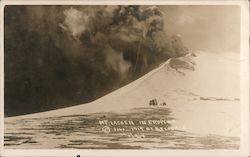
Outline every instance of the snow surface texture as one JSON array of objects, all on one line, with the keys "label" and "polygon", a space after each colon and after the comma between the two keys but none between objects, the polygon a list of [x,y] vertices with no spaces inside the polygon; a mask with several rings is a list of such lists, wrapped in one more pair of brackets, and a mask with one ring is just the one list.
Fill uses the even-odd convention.
[{"label": "snow surface texture", "polygon": [[[217,149],[221,148],[226,149],[239,148],[240,124],[240,70],[239,54],[231,53],[224,53],[218,54],[212,53],[198,52],[195,54],[189,54],[183,57],[175,58],[170,59],[152,71],[133,82],[105,96],[90,103],[80,105],[72,107],[22,116],[13,117],[5,119],[5,146],[12,148],[78,148],[168,148],[183,149],[198,148]],[[170,125],[174,127],[181,127],[183,132],[175,132],[175,138],[167,139],[155,133],[154,138],[150,138],[152,141],[148,143],[143,140],[139,141],[132,138],[125,138],[117,135],[98,138],[94,126],[89,124],[96,124],[95,120],[101,117],[112,119],[126,118],[130,118],[134,116],[138,119],[137,115],[142,115],[139,118],[149,120],[155,118],[175,119],[175,123]],[[91,130],[81,130],[87,132],[83,135],[74,133],[67,136],[61,137],[61,141],[73,141],[72,147],[60,145],[58,141],[54,140],[55,143],[48,141],[51,127],[61,126],[67,126],[72,123],[71,127],[85,120],[88,116],[93,118],[87,119],[92,122],[85,125]],[[149,106],[149,100],[156,99],[159,103],[165,102],[167,106]],[[101,144],[97,141],[109,141],[115,136],[117,140],[125,142],[127,144],[117,143],[117,142]],[[97,140],[89,143],[82,141],[76,141],[81,137]],[[48,130],[41,135],[36,132],[40,130]],[[27,127],[35,128],[36,131],[27,129]],[[184,139],[184,141],[176,140],[176,137]],[[184,137],[192,137],[191,139],[183,138]]]}]

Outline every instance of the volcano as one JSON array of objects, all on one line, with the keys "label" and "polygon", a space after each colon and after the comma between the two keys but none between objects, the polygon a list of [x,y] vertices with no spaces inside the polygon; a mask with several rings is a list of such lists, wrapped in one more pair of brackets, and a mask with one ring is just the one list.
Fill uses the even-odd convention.
[{"label": "volcano", "polygon": [[[131,83],[100,98],[92,102],[71,107],[20,116],[5,118],[5,148],[92,148],[127,149],[142,148],[146,149],[153,148],[198,149],[235,149],[239,148],[240,125],[240,80],[239,72],[240,66],[239,55],[235,53],[216,53],[200,52],[190,53],[184,56],[169,59],[158,67]],[[150,105],[154,101],[158,102]],[[172,129],[168,129],[171,125]]]}]

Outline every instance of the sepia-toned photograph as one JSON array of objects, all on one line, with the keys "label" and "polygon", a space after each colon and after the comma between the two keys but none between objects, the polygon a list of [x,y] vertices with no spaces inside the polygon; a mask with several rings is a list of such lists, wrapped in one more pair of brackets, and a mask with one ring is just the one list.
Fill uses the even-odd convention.
[{"label": "sepia-toned photograph", "polygon": [[56,4],[30,4],[6,4],[3,8],[3,60],[4,72],[1,76],[3,80],[3,117],[3,148],[11,150],[20,149],[49,149],[72,150],[76,149],[119,150],[240,150],[242,138],[242,107],[248,108],[248,102],[243,101],[241,83],[245,83],[248,88],[248,82],[241,81],[242,75],[242,60],[250,60],[242,57],[247,52],[242,45],[242,5],[207,5],[153,4],[147,5],[139,4],[103,4],[95,5],[79,4],[62,5]]}]

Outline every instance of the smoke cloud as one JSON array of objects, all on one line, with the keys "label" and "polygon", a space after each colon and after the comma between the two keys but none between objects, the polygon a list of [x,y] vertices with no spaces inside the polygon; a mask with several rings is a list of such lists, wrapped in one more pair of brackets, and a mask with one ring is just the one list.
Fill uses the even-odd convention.
[{"label": "smoke cloud", "polygon": [[89,22],[89,15],[83,14],[83,12],[77,10],[72,8],[71,8],[64,11],[65,18],[64,25],[59,24],[60,27],[64,29],[70,31],[68,32],[72,34],[73,38],[74,36],[77,40],[87,28],[88,27],[87,25]]},{"label": "smoke cloud", "polygon": [[164,19],[161,10],[156,6],[5,6],[5,115],[8,116],[42,111],[75,105],[92,101],[140,77],[171,57],[177,57],[187,54],[188,50],[181,41],[181,36],[166,34]]}]

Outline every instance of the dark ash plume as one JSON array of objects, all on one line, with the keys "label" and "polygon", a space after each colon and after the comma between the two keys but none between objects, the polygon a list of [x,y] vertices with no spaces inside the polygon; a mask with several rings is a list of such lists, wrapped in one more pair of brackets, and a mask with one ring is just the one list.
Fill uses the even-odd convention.
[{"label": "dark ash plume", "polygon": [[143,75],[171,57],[176,57],[184,55],[188,52],[187,48],[182,44],[180,37],[176,35],[170,36],[165,33],[164,26],[163,13],[155,6],[5,6],[5,115],[9,116],[42,111],[75,105],[92,101],[126,84]]}]

